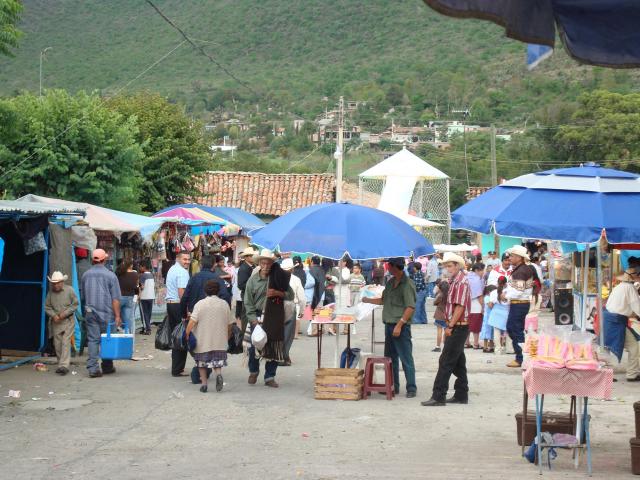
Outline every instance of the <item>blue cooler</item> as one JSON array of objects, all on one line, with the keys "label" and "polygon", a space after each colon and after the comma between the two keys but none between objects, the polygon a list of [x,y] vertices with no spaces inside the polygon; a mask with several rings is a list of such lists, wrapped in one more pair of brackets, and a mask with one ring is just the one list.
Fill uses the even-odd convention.
[{"label": "blue cooler", "polygon": [[130,360],[133,356],[134,334],[130,333],[119,333],[111,334],[111,323],[109,323],[107,327],[107,334],[101,334],[101,348],[100,357],[104,360],[120,360],[125,359]]}]

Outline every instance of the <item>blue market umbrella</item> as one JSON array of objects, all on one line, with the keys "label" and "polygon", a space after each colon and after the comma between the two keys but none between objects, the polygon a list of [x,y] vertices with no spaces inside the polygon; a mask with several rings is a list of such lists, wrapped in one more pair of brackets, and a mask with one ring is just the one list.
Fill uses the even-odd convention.
[{"label": "blue market umbrella", "polygon": [[583,243],[592,243],[599,240],[603,232],[610,243],[640,243],[640,225],[637,221],[636,212],[640,211],[640,177],[632,173],[604,168],[593,163],[586,166],[551,170],[521,176],[495,187],[452,212],[452,228],[459,228],[484,233],[495,233],[499,235]]},{"label": "blue market umbrella", "polygon": [[420,234],[404,221],[389,213],[368,207],[344,203],[325,203],[295,210],[275,220],[259,231],[252,237],[252,242],[262,247],[287,252],[302,252],[314,254],[333,259],[341,259],[346,253],[354,260],[374,259],[378,258],[419,256],[434,253],[433,246]]},{"label": "blue market umbrella", "polygon": [[615,68],[640,67],[640,1],[633,0],[423,0],[428,5],[444,15],[462,18],[475,18],[489,20],[504,27],[507,36],[528,43],[554,47],[557,32],[572,57],[583,63]]}]

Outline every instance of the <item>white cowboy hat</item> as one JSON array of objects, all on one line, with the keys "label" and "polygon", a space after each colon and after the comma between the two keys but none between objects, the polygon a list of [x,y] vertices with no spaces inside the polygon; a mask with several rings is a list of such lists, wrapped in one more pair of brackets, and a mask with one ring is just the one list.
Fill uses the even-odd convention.
[{"label": "white cowboy hat", "polygon": [[465,266],[465,259],[460,256],[452,252],[445,252],[442,261],[443,264],[450,263],[456,263],[460,265],[460,266],[464,268]]},{"label": "white cowboy hat", "polygon": [[287,258],[283,260],[281,264],[281,268],[286,271],[292,270],[294,268],[294,264],[292,259],[291,258]]},{"label": "white cowboy hat", "polygon": [[259,254],[258,256],[258,260],[266,259],[270,260],[275,261],[276,258],[274,254],[271,250],[267,249],[262,249]]},{"label": "white cowboy hat", "polygon": [[255,250],[251,247],[247,247],[240,253],[239,257],[253,256],[257,254],[257,251]]},{"label": "white cowboy hat", "polygon": [[522,257],[523,258],[528,261],[530,260],[529,254],[527,249],[523,246],[519,245],[516,245],[507,250],[507,253]]},{"label": "white cowboy hat", "polygon": [[54,271],[54,273],[50,276],[52,277],[47,277],[50,282],[53,283],[57,283],[66,281],[68,278],[68,276],[63,274],[59,271]]}]

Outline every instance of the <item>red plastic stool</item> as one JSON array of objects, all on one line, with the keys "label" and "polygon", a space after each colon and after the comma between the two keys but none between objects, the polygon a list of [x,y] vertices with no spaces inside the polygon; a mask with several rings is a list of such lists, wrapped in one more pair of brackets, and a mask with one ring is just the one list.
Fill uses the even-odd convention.
[{"label": "red plastic stool", "polygon": [[[370,357],[366,360],[363,393],[363,400],[367,398],[371,392],[385,392],[387,400],[392,400],[394,396],[393,373],[392,368],[391,359],[387,357]],[[384,365],[385,375],[385,380],[384,384],[373,384],[375,365],[378,364]]]}]

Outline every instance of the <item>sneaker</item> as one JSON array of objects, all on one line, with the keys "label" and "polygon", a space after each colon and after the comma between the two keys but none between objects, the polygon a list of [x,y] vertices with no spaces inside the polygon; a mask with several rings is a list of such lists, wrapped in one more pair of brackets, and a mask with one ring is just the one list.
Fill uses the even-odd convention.
[{"label": "sneaker", "polygon": [[69,370],[66,367],[62,366],[55,371],[56,375],[57,374],[64,376],[64,375],[68,374]]},{"label": "sneaker", "polygon": [[279,384],[273,379],[272,379],[265,382],[265,386],[272,388],[279,388]]},{"label": "sneaker", "polygon": [[441,352],[441,348],[440,347],[436,347],[431,350],[433,352]]},{"label": "sneaker", "polygon": [[98,371],[90,372],[89,375],[90,378],[99,378],[103,376],[102,372],[99,369]]},{"label": "sneaker", "polygon": [[216,376],[216,391],[218,392],[222,391],[223,387],[224,384],[222,375],[220,374]]},{"label": "sneaker", "polygon": [[506,365],[506,366],[510,368],[520,368],[521,366],[522,365],[518,362],[514,360],[510,362]]}]

